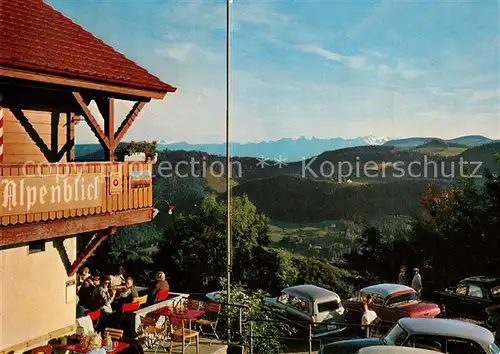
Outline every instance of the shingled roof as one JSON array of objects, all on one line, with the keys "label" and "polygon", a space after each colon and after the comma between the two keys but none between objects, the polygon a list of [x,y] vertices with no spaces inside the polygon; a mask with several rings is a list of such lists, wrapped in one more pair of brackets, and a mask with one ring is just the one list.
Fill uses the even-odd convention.
[{"label": "shingled roof", "polygon": [[163,82],[98,38],[49,5],[40,0],[0,0],[0,67],[7,67],[32,72],[50,74],[70,78],[76,78],[101,83],[161,92],[175,92],[176,88]]}]

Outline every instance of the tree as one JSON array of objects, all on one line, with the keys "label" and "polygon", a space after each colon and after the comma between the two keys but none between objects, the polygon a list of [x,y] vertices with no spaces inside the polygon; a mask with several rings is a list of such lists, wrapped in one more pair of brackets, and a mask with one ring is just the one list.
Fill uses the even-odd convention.
[{"label": "tree", "polygon": [[[205,290],[210,290],[217,286],[219,277],[226,273],[227,255],[227,241],[226,228],[227,214],[224,202],[218,201],[214,195],[210,194],[203,201],[199,212],[195,214],[180,214],[175,216],[172,225],[164,232],[164,242],[157,258],[158,262],[169,274],[176,284],[176,288],[181,288],[185,291],[201,292]],[[232,198],[232,207],[233,269],[233,280],[243,282],[253,278],[260,265],[253,262],[255,250],[262,246],[266,246],[270,242],[267,235],[268,229],[268,219],[263,214],[259,213],[246,196]]]}]

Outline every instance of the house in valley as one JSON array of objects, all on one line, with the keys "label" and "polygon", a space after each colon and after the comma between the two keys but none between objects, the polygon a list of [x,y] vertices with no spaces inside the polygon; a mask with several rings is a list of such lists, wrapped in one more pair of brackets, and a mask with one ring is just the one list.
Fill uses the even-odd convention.
[{"label": "house in valley", "polygon": [[[107,237],[113,237],[118,227],[151,221],[153,215],[152,200],[152,162],[115,162],[115,148],[146,104],[153,99],[163,99],[167,93],[174,93],[176,88],[163,82],[55,9],[41,0],[4,0],[0,6],[0,291],[0,352],[22,352],[46,343],[51,339],[65,335],[75,330],[75,273],[88,257]],[[106,156],[105,161],[89,162],[74,162],[75,125],[81,118],[86,122],[101,144]],[[114,100],[134,101],[133,107],[125,117],[115,117]],[[80,233],[92,233],[93,237],[87,246],[77,255],[77,238]],[[100,125],[89,105],[94,100],[104,123]],[[131,182],[139,177],[142,183]]]}]

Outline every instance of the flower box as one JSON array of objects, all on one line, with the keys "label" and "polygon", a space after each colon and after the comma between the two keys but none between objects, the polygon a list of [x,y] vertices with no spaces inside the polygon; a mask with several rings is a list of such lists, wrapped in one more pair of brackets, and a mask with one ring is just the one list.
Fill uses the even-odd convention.
[{"label": "flower box", "polygon": [[117,157],[121,160],[127,162],[146,162],[155,164],[158,158],[158,154],[156,150],[156,140],[150,143],[145,141],[143,142],[135,142],[131,142],[123,145],[118,149],[117,153]]},{"label": "flower box", "polygon": [[147,157],[145,153],[141,152],[137,152],[139,153],[134,153],[127,155],[124,156],[124,161],[127,162],[146,162],[154,164],[157,162],[158,157],[158,153],[157,153],[152,157]]}]

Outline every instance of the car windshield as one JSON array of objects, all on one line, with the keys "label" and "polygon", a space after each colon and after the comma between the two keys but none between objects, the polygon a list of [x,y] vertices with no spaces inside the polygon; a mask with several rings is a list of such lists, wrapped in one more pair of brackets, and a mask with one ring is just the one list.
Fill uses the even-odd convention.
[{"label": "car windshield", "polygon": [[490,345],[490,350],[492,354],[500,354],[500,347],[495,343],[494,343]]},{"label": "car windshield", "polygon": [[395,296],[389,299],[386,304],[386,307],[395,307],[405,303],[409,303],[417,301],[419,301],[418,295],[414,292],[410,292],[408,293],[407,293]]},{"label": "car windshield", "polygon": [[404,341],[407,337],[408,335],[406,331],[397,323],[392,327],[392,328],[386,335],[382,337],[382,340],[385,344],[390,345],[397,346],[401,346]]},{"label": "car windshield", "polygon": [[340,308],[340,303],[336,300],[326,302],[318,303],[318,311],[319,313],[326,312],[331,312],[336,310]]}]

